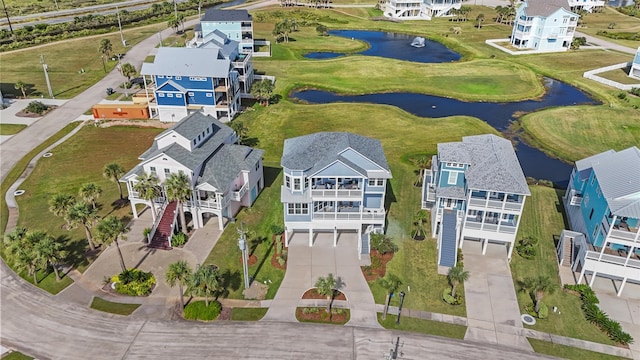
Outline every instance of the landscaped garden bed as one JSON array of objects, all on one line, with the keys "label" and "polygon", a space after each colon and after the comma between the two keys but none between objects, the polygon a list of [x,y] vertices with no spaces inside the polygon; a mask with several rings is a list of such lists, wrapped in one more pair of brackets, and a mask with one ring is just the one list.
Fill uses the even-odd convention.
[{"label": "landscaped garden bed", "polygon": [[[328,296],[320,294],[317,292],[317,288],[313,288],[308,290],[302,295],[302,299],[322,299],[326,300]],[[344,293],[338,290],[334,290],[334,293],[333,300],[338,300],[347,301],[346,297]]]},{"label": "landscaped garden bed", "polygon": [[333,308],[328,313],[324,307],[298,307],[296,310],[296,319],[301,322],[326,323],[343,325],[350,320],[350,313],[349,309]]},{"label": "landscaped garden bed", "polygon": [[156,280],[152,273],[143,271],[136,269],[128,269],[121,273],[113,276],[107,284],[102,289],[112,293],[131,296],[147,296],[151,294],[156,284]]}]

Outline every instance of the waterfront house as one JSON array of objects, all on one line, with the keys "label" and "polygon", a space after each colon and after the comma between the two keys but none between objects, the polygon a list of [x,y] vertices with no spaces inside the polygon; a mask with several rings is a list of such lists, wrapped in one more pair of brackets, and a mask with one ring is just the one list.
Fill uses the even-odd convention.
[{"label": "waterfront house", "polygon": [[185,173],[190,180],[192,194],[184,206],[184,211],[191,214],[194,228],[203,227],[206,218],[213,216],[217,217],[219,230],[223,230],[224,218],[233,218],[242,206],[251,206],[264,186],[262,159],[263,151],[246,146],[235,144],[238,138],[234,130],[210,116],[196,112],[191,114],[155,137],[152,146],[138,158],[142,161],[138,165],[122,177],[121,181],[126,183],[134,219],[139,216],[135,204],[143,204],[159,210],[159,215],[153,214],[154,222],[153,232],[149,237],[150,245],[163,248],[171,248],[171,230],[163,234],[156,231],[159,225],[174,226],[176,221],[176,202],[168,202],[162,185],[152,205],[151,200],[142,198],[133,188],[143,173],[155,175],[162,184],[170,174]]},{"label": "waterfront house", "polygon": [[432,157],[431,168],[425,172],[423,183],[422,208],[431,211],[432,229],[432,236],[437,238],[438,256],[438,265],[447,268],[455,266],[457,262],[457,248],[463,248],[463,240],[482,241],[482,251],[485,255],[488,243],[500,243],[508,246],[508,259],[511,257],[526,198],[531,194],[511,142],[495,135],[464,136],[461,142],[440,143],[437,147],[438,153]]},{"label": "waterfront house", "polygon": [[313,245],[314,232],[333,232],[333,244],[335,247],[339,231],[357,233],[359,255],[369,254],[369,232],[383,232],[385,224],[385,197],[387,182],[392,176],[380,141],[351,133],[341,132],[320,132],[285,140],[281,164],[284,173],[281,191],[281,201],[284,207],[285,241],[287,247],[294,232],[308,233],[309,246]]},{"label": "waterfront house", "polygon": [[236,42],[238,48],[238,52],[242,54],[252,54],[254,47],[253,24],[252,16],[245,10],[220,10],[211,8],[206,10],[199,23],[194,28],[194,32],[195,36],[192,42],[199,42],[206,38],[212,33],[218,31],[225,35],[228,39]]},{"label": "waterfront house", "polygon": [[520,49],[534,49],[542,52],[565,51],[570,48],[573,39],[579,16],[569,10],[569,3],[565,0],[527,0],[518,7],[510,41],[511,45]]},{"label": "waterfront house", "polygon": [[453,10],[458,10],[461,8],[462,0],[386,0],[384,6],[384,15],[391,18],[406,20],[429,20],[434,17],[440,17],[451,16]]},{"label": "waterfront house", "polygon": [[569,6],[570,6],[570,10],[576,12],[580,10],[584,10],[588,12],[592,12],[601,9],[605,6],[605,0],[568,0]]},{"label": "waterfront house", "polygon": [[636,146],[620,151],[609,150],[575,162],[563,201],[571,229],[562,232],[557,248],[560,265],[570,267],[575,272],[580,272],[578,283],[582,282],[585,274],[593,275],[588,285],[592,285],[596,275],[621,281],[617,295],[621,295],[627,281],[640,282],[640,149]]},{"label": "waterfront house", "polygon": [[640,47],[638,47],[638,48],[635,55],[633,60],[630,65],[629,77],[635,78],[636,79],[640,79]]}]

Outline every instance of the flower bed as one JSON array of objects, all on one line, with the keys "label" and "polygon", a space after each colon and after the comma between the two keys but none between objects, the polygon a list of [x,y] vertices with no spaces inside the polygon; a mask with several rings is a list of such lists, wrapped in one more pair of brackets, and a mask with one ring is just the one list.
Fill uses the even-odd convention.
[{"label": "flower bed", "polygon": [[301,322],[326,323],[343,325],[350,320],[350,313],[349,309],[345,309],[335,308],[331,309],[331,313],[326,313],[326,308],[320,307],[298,307],[296,310],[296,319]]},{"label": "flower bed", "polygon": [[[328,298],[324,295],[318,294],[316,288],[311,288],[313,289],[308,290],[303,294],[302,299],[321,299],[325,300]],[[345,294],[335,289],[335,293],[334,300],[342,300],[346,301],[346,297]]]},{"label": "flower bed", "polygon": [[115,275],[111,278],[111,282],[116,284],[115,285],[114,291],[119,294],[133,296],[146,296],[151,293],[156,284],[156,280],[152,273],[148,272],[149,273],[136,269],[129,269],[119,274]]},{"label": "flower bed", "polygon": [[379,278],[383,278],[386,273],[386,266],[389,261],[394,257],[394,253],[380,254],[377,250],[372,250],[370,254],[371,260],[371,265],[362,267],[361,268],[367,282],[373,281]]}]

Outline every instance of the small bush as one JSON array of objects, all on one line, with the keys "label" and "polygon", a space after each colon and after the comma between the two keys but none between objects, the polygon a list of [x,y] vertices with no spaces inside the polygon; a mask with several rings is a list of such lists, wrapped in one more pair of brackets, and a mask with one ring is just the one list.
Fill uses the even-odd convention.
[{"label": "small bush", "polygon": [[640,88],[635,88],[635,87],[630,90],[630,93],[636,96],[640,96]]},{"label": "small bush", "polygon": [[536,246],[538,242],[538,238],[528,237],[519,240],[516,246],[516,250],[518,254],[522,257],[526,259],[531,259],[535,257],[537,253]]},{"label": "small bush", "polygon": [[150,294],[156,284],[156,280],[152,273],[148,273],[137,269],[127,269],[127,270],[117,275],[113,276],[111,280],[116,283],[115,291],[120,294],[132,296],[145,296]]},{"label": "small bush", "polygon": [[172,246],[182,246],[186,243],[188,239],[187,235],[181,232],[172,236],[171,241]]},{"label": "small bush", "polygon": [[274,235],[279,235],[283,233],[284,232],[284,228],[281,225],[277,224],[272,224],[270,227],[271,233]]},{"label": "small bush", "polygon": [[447,303],[451,305],[459,305],[463,303],[462,297],[458,294],[457,293],[455,298],[451,296],[451,288],[446,288],[445,290],[444,288],[442,295],[442,299]]},{"label": "small bush", "polygon": [[537,317],[541,319],[547,319],[549,315],[549,310],[547,305],[541,302],[539,310],[537,314]]},{"label": "small bush", "polygon": [[375,233],[370,234],[371,248],[377,251],[381,254],[394,253],[398,250],[398,246],[394,243],[392,239],[383,234]]},{"label": "small bush", "polygon": [[627,94],[625,92],[622,92],[618,93],[617,97],[622,100],[625,100],[627,98]]},{"label": "small bush", "polygon": [[219,315],[222,309],[222,305],[217,301],[210,301],[208,307],[206,306],[205,301],[195,301],[185,306],[184,313],[184,318],[190,320],[197,320],[208,321],[216,319]]},{"label": "small bush", "polygon": [[28,112],[43,115],[49,108],[48,106],[39,101],[31,101],[27,106],[25,109]]},{"label": "small bush", "polygon": [[145,239],[147,239],[152,230],[152,229],[148,227],[143,230],[143,235]]}]

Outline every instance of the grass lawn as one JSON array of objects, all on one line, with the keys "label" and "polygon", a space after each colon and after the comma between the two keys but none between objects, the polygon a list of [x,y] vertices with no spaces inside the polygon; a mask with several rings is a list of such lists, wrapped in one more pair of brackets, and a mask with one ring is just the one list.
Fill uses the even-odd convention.
[{"label": "grass lawn", "polygon": [[638,85],[640,88],[640,80],[634,78],[628,77],[629,71],[629,66],[624,68],[617,69],[597,74],[598,76],[614,81],[618,82],[622,84]]},{"label": "grass lawn", "polygon": [[0,123],[0,135],[13,135],[18,133],[28,126],[27,125],[21,124],[14,124]]},{"label": "grass lawn", "polygon": [[544,110],[526,115],[519,121],[526,132],[528,142],[536,145],[551,155],[570,161],[578,160],[610,149],[619,150],[640,144],[640,121],[638,121],[638,110],[627,108],[611,108],[607,106],[579,106]]},{"label": "grass lawn", "polygon": [[231,320],[236,321],[257,321],[263,318],[266,313],[268,309],[266,308],[232,308],[231,315]]},{"label": "grass lawn", "polygon": [[33,360],[33,358],[16,351],[14,351],[4,356],[2,356],[2,360]]},{"label": "grass lawn", "polygon": [[[584,18],[585,27],[581,27],[576,30],[591,35],[625,46],[636,49],[640,45],[640,41],[616,39],[612,39],[601,35],[597,35],[597,31],[604,30],[611,33],[620,32],[636,32],[640,31],[640,19],[623,14],[610,7],[605,7],[602,13],[588,13]],[[614,29],[608,29],[609,24],[615,23]]]},{"label": "grass lawn", "polygon": [[[55,2],[36,0],[5,0],[7,10],[10,16],[16,16],[37,13],[52,11],[56,11]],[[114,3],[119,1],[111,0],[85,0],[81,1],[75,0],[56,0],[59,10],[68,9],[74,9],[83,6],[88,6],[101,4]]]},{"label": "grass lawn", "polygon": [[593,360],[611,360],[620,359],[619,357],[615,356],[572,347],[535,339],[528,338],[529,341],[535,352],[565,359],[576,360],[582,360],[586,359]]},{"label": "grass lawn", "polygon": [[121,315],[129,315],[135,311],[141,304],[128,304],[112,302],[103,299],[98,297],[94,297],[90,306],[93,309],[114,314]]},{"label": "grass lawn", "polygon": [[400,320],[400,324],[396,324],[397,317],[394,315],[388,315],[384,321],[381,317],[382,313],[378,313],[378,321],[385,329],[409,331],[457,339],[464,339],[467,328],[466,326],[446,323],[429,320],[420,319],[403,316]]},{"label": "grass lawn", "polygon": [[[563,196],[562,191],[540,186],[530,186],[532,195],[526,202],[517,239],[531,236],[539,239],[536,258],[527,260],[514,253],[511,263],[511,269],[517,291],[518,287],[517,280],[522,280],[528,277],[546,276],[557,282],[558,288],[562,286],[558,274],[557,259],[555,249],[554,236],[559,236],[561,230],[565,228],[559,197]],[[544,297],[543,301],[550,309],[556,305],[559,309],[558,313],[549,312],[549,319],[537,319],[537,323],[530,328],[540,331],[612,345],[616,345],[607,336],[594,325],[588,322],[585,318],[580,307],[582,302],[578,296],[564,292],[558,289],[555,293]],[[520,309],[524,312],[525,305],[532,304],[530,296],[524,292],[517,292]]]}]

